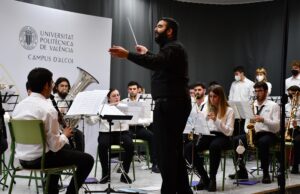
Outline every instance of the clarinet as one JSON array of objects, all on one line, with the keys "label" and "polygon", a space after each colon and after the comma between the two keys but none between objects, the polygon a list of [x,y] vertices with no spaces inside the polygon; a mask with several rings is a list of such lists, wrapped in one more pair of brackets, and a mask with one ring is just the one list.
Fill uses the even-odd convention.
[{"label": "clarinet", "polygon": [[[53,95],[51,93],[50,98],[51,100],[53,105],[56,110],[58,114],[58,120],[59,124],[64,128],[68,126],[67,125],[63,117],[63,115],[60,111],[55,100]],[[70,139],[74,149],[76,149],[77,146],[76,145],[75,138],[74,140],[74,135],[70,137]]]}]

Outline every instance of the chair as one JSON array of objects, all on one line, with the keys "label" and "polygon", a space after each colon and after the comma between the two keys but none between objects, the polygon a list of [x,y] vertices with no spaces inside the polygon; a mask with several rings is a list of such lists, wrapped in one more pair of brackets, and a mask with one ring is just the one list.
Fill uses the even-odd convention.
[{"label": "chair", "polygon": [[149,169],[150,167],[150,154],[148,142],[144,140],[140,139],[133,139],[133,144],[136,146],[145,146],[146,162],[146,163]]},{"label": "chair", "polygon": [[[74,165],[57,167],[53,168],[45,168],[45,158],[46,142],[46,138],[43,121],[41,120],[16,120],[12,119],[9,123],[9,127],[11,135],[11,155],[10,162],[12,169],[12,176],[8,194],[11,194],[13,187],[14,179],[17,178],[36,179],[41,179],[43,184],[43,193],[47,194],[49,185],[50,176],[45,176],[45,174],[49,175],[54,174],[71,174],[69,173],[63,173],[64,170],[69,170],[73,176],[74,180],[75,188],[78,194],[78,189],[77,180],[75,172],[76,166]],[[41,169],[26,169],[22,167],[15,167],[14,164],[15,152],[15,148],[16,144],[41,144],[43,149],[41,161]],[[35,172],[35,176],[17,175],[17,171],[27,170]],[[40,172],[41,176],[40,177],[36,176],[36,172]]]}]

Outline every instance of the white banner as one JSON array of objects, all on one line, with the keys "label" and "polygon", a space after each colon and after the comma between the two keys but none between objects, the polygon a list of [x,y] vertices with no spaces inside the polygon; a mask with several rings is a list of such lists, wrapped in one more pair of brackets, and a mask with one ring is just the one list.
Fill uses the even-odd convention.
[{"label": "white banner", "polygon": [[108,53],[108,49],[111,45],[112,23],[112,19],[86,15],[39,6],[10,0],[0,0],[0,23],[1,27],[0,34],[0,84],[5,83],[5,84],[14,85],[13,89],[20,94],[22,98],[26,97],[25,85],[29,71],[36,67],[44,67],[53,72],[53,77],[54,81],[59,77],[65,77],[69,79],[72,85],[77,79],[78,73],[77,66],[85,70],[94,76],[98,80],[100,84],[91,84],[86,90],[97,89],[108,89],[110,81],[110,56]]}]

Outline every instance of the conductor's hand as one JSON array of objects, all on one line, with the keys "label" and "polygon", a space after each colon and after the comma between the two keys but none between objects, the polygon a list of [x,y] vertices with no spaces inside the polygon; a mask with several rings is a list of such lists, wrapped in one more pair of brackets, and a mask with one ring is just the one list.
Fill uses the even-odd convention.
[{"label": "conductor's hand", "polygon": [[123,58],[127,58],[128,56],[129,51],[120,46],[113,46],[113,47],[109,49],[110,54],[114,57]]},{"label": "conductor's hand", "polygon": [[72,128],[68,127],[67,127],[63,129],[63,133],[66,137],[70,138],[69,137],[73,136],[73,132]]},{"label": "conductor's hand", "polygon": [[140,45],[136,45],[135,49],[136,47],[136,52],[143,55],[144,53],[145,55],[148,51],[148,49],[144,46]]}]

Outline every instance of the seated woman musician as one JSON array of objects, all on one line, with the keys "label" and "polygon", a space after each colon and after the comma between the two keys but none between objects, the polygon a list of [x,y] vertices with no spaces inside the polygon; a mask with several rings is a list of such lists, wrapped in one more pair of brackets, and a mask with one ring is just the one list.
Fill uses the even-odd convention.
[{"label": "seated woman musician", "polygon": [[[126,183],[132,183],[132,181],[127,175],[129,171],[131,161],[132,161],[134,151],[134,147],[133,142],[131,136],[129,132],[129,126],[127,122],[118,120],[112,120],[113,124],[111,127],[111,133],[109,133],[109,123],[105,120],[101,120],[100,126],[100,130],[98,138],[98,150],[101,164],[102,168],[102,178],[99,182],[103,184],[108,182],[108,164],[108,150],[110,146],[109,141],[111,137],[111,145],[117,144],[122,146],[125,150],[124,157],[122,157],[123,161],[123,167],[126,174],[121,175],[120,181]],[[122,103],[120,103],[120,95],[118,89],[110,89],[107,95],[107,100],[109,105],[118,107],[122,106]]]},{"label": "seated woman musician", "polygon": [[[234,112],[232,108],[228,104],[223,88],[219,85],[214,85],[209,88],[209,95],[208,106],[206,112],[205,111],[207,125],[212,135],[203,135],[198,141],[195,148],[195,152],[200,153],[208,149],[210,153],[209,156],[209,172],[210,176],[208,176],[207,172],[204,167],[204,162],[202,157],[198,154],[194,154],[194,164],[196,169],[201,177],[201,180],[197,186],[197,190],[201,190],[216,191],[216,176],[219,165],[221,158],[221,154],[223,150],[230,149],[231,145],[230,136],[232,136],[233,131],[234,127]],[[185,154],[191,155],[192,149],[186,149]],[[193,146],[188,146],[185,148],[190,148]]]}]

